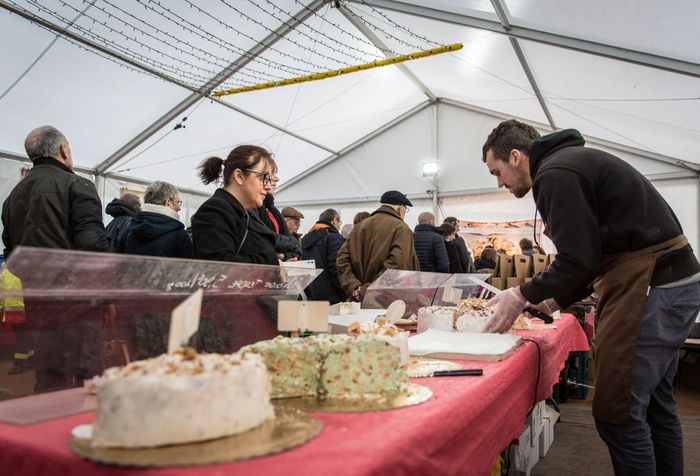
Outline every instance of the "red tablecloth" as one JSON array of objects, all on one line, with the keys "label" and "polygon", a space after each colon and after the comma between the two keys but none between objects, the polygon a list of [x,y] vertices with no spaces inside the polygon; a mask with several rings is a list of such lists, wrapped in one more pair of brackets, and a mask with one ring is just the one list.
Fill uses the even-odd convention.
[{"label": "red tablecloth", "polygon": [[[176,475],[221,475],[225,474],[266,475],[334,475],[440,474],[487,475],[497,456],[522,430],[524,420],[532,404],[549,396],[570,351],[588,350],[586,336],[572,315],[563,315],[555,330],[521,331],[520,335],[538,342],[541,350],[540,385],[534,397],[538,355],[536,345],[527,341],[503,362],[463,361],[464,367],[485,369],[483,377],[459,377],[414,379],[432,389],[434,397],[422,405],[384,412],[346,414],[317,413],[325,428],[319,436],[307,444],[283,453],[253,460],[194,468],[141,469],[139,474]],[[29,426],[0,425],[0,467],[16,475],[116,475],[133,474],[136,470],[98,465],[82,460],[71,452],[67,445],[69,432],[75,425],[92,421],[95,414],[89,412]]]}]

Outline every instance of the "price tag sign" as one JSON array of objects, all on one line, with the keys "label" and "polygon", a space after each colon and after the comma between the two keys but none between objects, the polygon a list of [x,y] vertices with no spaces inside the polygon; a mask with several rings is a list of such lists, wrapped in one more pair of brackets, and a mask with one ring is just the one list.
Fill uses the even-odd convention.
[{"label": "price tag sign", "polygon": [[450,287],[449,286],[444,288],[442,299],[445,302],[453,303],[458,304],[462,297],[462,289]]},{"label": "price tag sign", "polygon": [[278,301],[278,330],[288,332],[305,331],[324,332],[328,331],[329,301]]},{"label": "price tag sign", "polygon": [[186,344],[191,336],[198,330],[200,318],[203,290],[199,289],[180,304],[172,311],[170,325],[168,343],[168,353],[173,353],[181,346]]}]

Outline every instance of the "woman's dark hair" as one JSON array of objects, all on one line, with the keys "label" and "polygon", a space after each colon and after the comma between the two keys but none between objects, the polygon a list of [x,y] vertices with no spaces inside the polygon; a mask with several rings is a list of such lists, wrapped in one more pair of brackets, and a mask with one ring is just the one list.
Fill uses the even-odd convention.
[{"label": "woman's dark hair", "polygon": [[227,186],[230,181],[232,173],[237,169],[242,169],[244,176],[250,173],[245,169],[253,169],[262,161],[273,164],[270,152],[261,147],[252,145],[241,145],[234,148],[228,155],[226,160],[216,157],[210,157],[203,161],[199,166],[199,176],[204,184],[218,181],[223,174],[223,185]]},{"label": "woman's dark hair", "polygon": [[456,232],[456,227],[451,224],[447,222],[443,222],[438,228],[440,229],[441,234],[446,237],[450,235],[451,234]]},{"label": "woman's dark hair", "polygon": [[485,247],[482,251],[480,258],[483,259],[489,259],[495,261],[497,257],[497,253],[493,247]]}]

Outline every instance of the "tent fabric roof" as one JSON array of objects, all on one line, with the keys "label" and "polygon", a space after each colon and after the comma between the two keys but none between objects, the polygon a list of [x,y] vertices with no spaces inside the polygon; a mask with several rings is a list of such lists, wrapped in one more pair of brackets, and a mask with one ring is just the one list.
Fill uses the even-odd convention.
[{"label": "tent fabric roof", "polygon": [[[179,186],[204,191],[210,188],[198,183],[195,166],[208,155],[226,155],[233,146],[243,143],[259,143],[275,153],[283,183],[348,150],[364,137],[435,97],[502,115],[517,117],[548,128],[576,128],[586,135],[633,150],[690,164],[700,164],[697,152],[700,141],[700,54],[699,3],[693,0],[652,1],[470,0],[457,3],[445,0],[361,0],[326,2],[319,0],[120,1],[114,0],[0,0],[0,118],[0,149],[22,156],[25,133],[44,123],[60,128],[72,143],[77,164],[106,173],[169,181]],[[224,87],[244,85],[371,61],[383,57],[382,48],[398,54],[459,42],[465,44],[463,50],[404,63],[413,78],[394,65],[329,79],[211,99],[209,92]],[[377,167],[393,143],[384,140],[384,148],[373,148],[366,166]],[[432,147],[424,143],[419,149],[426,153]]]}]

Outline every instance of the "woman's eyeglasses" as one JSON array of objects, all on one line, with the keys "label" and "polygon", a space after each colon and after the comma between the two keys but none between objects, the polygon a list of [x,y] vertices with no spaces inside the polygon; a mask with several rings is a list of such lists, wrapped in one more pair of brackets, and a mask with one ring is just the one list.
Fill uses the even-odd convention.
[{"label": "woman's eyeglasses", "polygon": [[242,169],[242,170],[250,172],[256,174],[258,178],[263,186],[272,184],[273,179],[272,178],[271,174],[267,172],[261,172],[250,169]]}]

